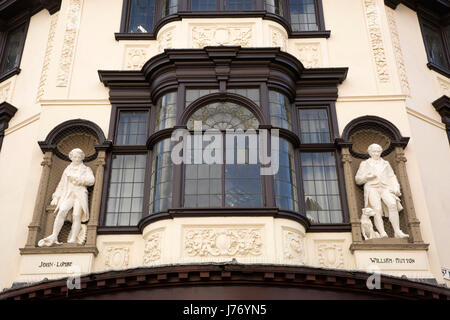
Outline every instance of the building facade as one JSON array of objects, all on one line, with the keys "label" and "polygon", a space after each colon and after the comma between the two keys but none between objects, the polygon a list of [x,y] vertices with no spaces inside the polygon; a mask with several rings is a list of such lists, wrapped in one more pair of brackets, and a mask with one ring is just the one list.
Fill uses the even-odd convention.
[{"label": "building facade", "polygon": [[[449,298],[450,270],[450,205],[447,199],[450,194],[450,56],[449,1],[439,0],[260,0],[238,1],[210,0],[7,0],[0,2],[1,33],[0,68],[0,244],[3,267],[0,276],[1,297],[11,299],[44,298],[73,297],[189,298],[196,287],[199,298],[237,298],[239,293],[256,298],[306,298],[306,290],[316,298]],[[171,155],[176,143],[171,138],[176,132],[193,133],[200,122],[205,129],[217,129],[216,137],[224,137],[228,129],[277,132],[278,171],[261,176],[262,163],[249,163],[250,145],[221,148],[223,159],[242,150],[247,156],[245,164],[195,162],[173,163]],[[391,184],[382,182],[369,187],[371,178],[356,178],[374,158],[367,150],[371,144],[378,144]],[[382,287],[371,290],[365,282],[373,274],[381,273]],[[76,147],[83,150],[84,169],[72,169]],[[81,274],[81,289],[67,289],[66,277]],[[263,294],[254,288],[262,285],[268,288]]]}]

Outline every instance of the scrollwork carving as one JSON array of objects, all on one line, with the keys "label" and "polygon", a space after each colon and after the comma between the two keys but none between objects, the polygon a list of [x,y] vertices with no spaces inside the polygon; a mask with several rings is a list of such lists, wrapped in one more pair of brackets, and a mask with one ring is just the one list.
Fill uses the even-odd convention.
[{"label": "scrollwork carving", "polygon": [[118,269],[127,268],[129,263],[129,247],[117,247],[111,246],[106,249],[107,253],[105,263],[105,267],[114,269]]},{"label": "scrollwork carving", "polygon": [[283,252],[285,260],[290,260],[301,263],[304,263],[305,257],[305,248],[304,239],[303,235],[298,232],[291,230],[283,230]]},{"label": "scrollwork carving", "polygon": [[320,67],[320,44],[318,43],[316,44],[305,44],[297,45],[298,49],[299,58],[303,65],[307,68],[313,68]]},{"label": "scrollwork carving", "polygon": [[158,231],[151,234],[146,240],[144,251],[144,264],[146,265],[156,261],[160,259],[161,257],[161,243],[162,231]]},{"label": "scrollwork carving", "polygon": [[206,46],[229,45],[239,45],[245,47],[251,46],[252,34],[252,28],[249,26],[226,26],[194,26],[192,30],[192,48],[202,48]]},{"label": "scrollwork carving", "polygon": [[330,242],[323,243],[319,243],[317,246],[317,252],[318,262],[320,266],[328,268],[344,268],[344,264],[343,245],[342,243]]}]

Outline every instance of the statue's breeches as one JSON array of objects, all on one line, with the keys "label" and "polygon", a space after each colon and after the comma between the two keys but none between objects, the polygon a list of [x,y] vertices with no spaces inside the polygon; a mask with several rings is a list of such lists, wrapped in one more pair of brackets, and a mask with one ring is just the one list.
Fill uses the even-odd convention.
[{"label": "statue's breeches", "polygon": [[388,211],[395,210],[397,211],[396,199],[394,194],[387,189],[382,187],[374,187],[370,186],[365,188],[365,192],[367,192],[368,206],[382,215],[382,201],[387,206]]}]

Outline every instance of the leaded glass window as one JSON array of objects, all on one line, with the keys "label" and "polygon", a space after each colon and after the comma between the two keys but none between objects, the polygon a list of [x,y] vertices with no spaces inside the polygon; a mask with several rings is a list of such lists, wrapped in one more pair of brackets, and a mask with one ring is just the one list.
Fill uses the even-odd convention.
[{"label": "leaded glass window", "polygon": [[297,184],[295,168],[294,151],[292,144],[284,139],[279,139],[279,150],[275,151],[279,153],[279,168],[278,173],[274,177],[274,186],[276,203],[279,208],[293,211],[297,211],[298,209]]},{"label": "leaded glass window", "polygon": [[162,17],[164,17],[168,15],[176,13],[178,10],[178,0],[163,0],[162,9]]},{"label": "leaded glass window", "polygon": [[[260,177],[259,164],[250,163],[249,151],[257,152],[257,138],[256,145],[251,145],[249,137],[243,137],[244,144],[239,144],[238,138],[232,137],[237,140],[232,143],[233,150],[226,150],[228,143],[224,141],[223,146],[223,160],[227,154],[233,152],[234,158],[233,163],[219,164],[194,164],[194,152],[202,152],[202,150],[195,150],[191,155],[191,163],[185,165],[185,178],[184,207],[258,207],[262,205],[261,182]],[[224,103],[213,103],[198,110],[192,115],[188,122],[187,129],[194,129],[194,121],[202,121],[202,129],[217,129],[221,130],[230,129],[257,129],[260,124],[252,113],[246,108],[233,103],[226,102]],[[239,147],[244,152],[245,156],[243,163],[237,163]],[[209,142],[203,142],[203,149]],[[191,146],[195,147],[192,136]],[[223,136],[223,132],[217,131],[219,135]]]},{"label": "leaded glass window", "polygon": [[175,126],[176,122],[177,104],[177,92],[170,92],[161,97],[158,101],[157,107],[156,122],[156,130],[160,130],[165,128],[169,128]]},{"label": "leaded glass window", "polygon": [[431,25],[425,24],[423,26],[423,35],[428,56],[429,61],[435,64],[444,68],[449,68],[448,61],[450,54],[445,48],[443,37],[441,31],[437,28],[433,28]]},{"label": "leaded glass window", "polygon": [[217,7],[216,0],[191,0],[191,10],[194,11],[216,11],[217,9]]},{"label": "leaded glass window", "polygon": [[189,106],[191,103],[199,98],[209,94],[218,92],[220,90],[216,89],[186,89],[186,95],[185,102],[185,106]]},{"label": "leaded glass window", "polygon": [[116,145],[145,145],[147,138],[147,127],[148,111],[138,111],[128,112],[122,111],[120,113],[118,131],[116,141]]},{"label": "leaded glass window", "polygon": [[252,113],[246,108],[236,104],[228,102],[216,102],[218,103],[213,103],[199,109],[193,113],[187,124],[187,128],[190,130],[194,130],[194,121],[201,121],[203,130],[214,128],[221,130],[230,129],[257,129],[259,125],[258,121]]},{"label": "leaded glass window", "polygon": [[250,10],[254,9],[254,1],[256,0],[224,0],[225,4],[225,9],[228,10],[232,11],[233,10]]},{"label": "leaded glass window", "polygon": [[312,223],[342,223],[343,219],[338,182],[335,157],[334,153],[330,152],[314,152],[308,153],[301,153],[301,162],[305,200],[306,214]]},{"label": "leaded glass window", "polygon": [[265,0],[265,7],[268,12],[283,16],[283,13],[282,0]]},{"label": "leaded glass window", "polygon": [[112,164],[106,213],[106,226],[128,226],[137,225],[142,215],[143,196],[145,172],[146,154],[120,155],[115,154],[112,159]]},{"label": "leaded glass window", "polygon": [[284,95],[276,91],[271,90],[269,93],[269,100],[270,108],[271,124],[276,127],[284,128],[285,129],[292,130],[291,106],[288,98]]},{"label": "leaded glass window", "polygon": [[25,30],[26,26],[24,24],[14,30],[9,32],[6,40],[6,44],[4,48],[1,63],[0,70],[0,74],[6,73],[14,68],[19,66],[20,59],[21,55],[21,44],[24,40],[25,34]]},{"label": "leaded glass window", "polygon": [[293,31],[318,31],[319,27],[317,19],[316,14],[315,0],[289,0],[290,9],[291,27]]},{"label": "leaded glass window", "polygon": [[301,138],[301,142],[306,144],[311,143],[330,143],[330,134],[328,122],[327,109],[300,109],[299,112],[300,124]]},{"label": "leaded glass window", "polygon": [[149,209],[150,213],[154,213],[164,211],[171,207],[172,203],[173,173],[173,164],[171,157],[172,144],[169,138],[157,143],[153,148],[152,167],[150,191],[150,202]]},{"label": "leaded glass window", "polygon": [[155,0],[131,0],[131,6],[129,22],[128,32],[137,33],[145,33],[153,31],[154,22],[155,4]]},{"label": "leaded glass window", "polygon": [[256,104],[259,106],[260,106],[260,90],[256,88],[237,88],[239,89],[233,88],[231,88],[227,90],[227,92],[236,94],[241,95],[251,100]]}]

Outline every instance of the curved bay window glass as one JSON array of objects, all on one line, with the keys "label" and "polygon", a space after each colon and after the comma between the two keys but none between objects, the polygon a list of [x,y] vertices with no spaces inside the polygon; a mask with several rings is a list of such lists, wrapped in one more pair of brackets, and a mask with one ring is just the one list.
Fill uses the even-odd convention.
[{"label": "curved bay window glass", "polygon": [[289,100],[286,96],[276,91],[270,90],[269,93],[270,115],[271,119],[271,124],[276,127],[292,130],[292,126],[291,107]]},{"label": "curved bay window glass", "polygon": [[297,187],[295,167],[294,152],[293,145],[284,139],[279,139],[279,168],[278,172],[274,177],[274,185],[276,204],[279,208],[294,211],[298,211]]},{"label": "curved bay window glass", "polygon": [[176,123],[177,103],[177,92],[171,92],[164,95],[158,100],[156,116],[156,130],[161,130],[161,129],[173,127]]},{"label": "curved bay window glass", "polygon": [[130,0],[130,11],[128,28],[128,32],[135,33],[145,33],[152,32],[153,30],[155,14],[155,0]]},{"label": "curved bay window glass", "polygon": [[[195,152],[202,152],[202,150],[194,150],[190,157],[190,163],[185,165],[184,207],[258,207],[262,205],[261,182],[259,168],[259,164],[250,163],[249,151],[256,152],[251,148],[257,148],[256,134],[252,142],[250,137],[230,135],[226,135],[226,139],[234,139],[222,143],[223,160],[228,156],[232,161],[227,160],[225,164],[195,164]],[[253,114],[246,108],[230,102],[211,103],[195,111],[188,121],[187,126],[190,130],[194,129],[194,121],[201,121],[203,129],[217,129],[217,135],[224,137],[224,132],[218,130],[235,129],[258,129],[259,123]],[[243,154],[244,161],[237,162],[239,151]],[[210,143],[203,142],[203,148]],[[196,147],[192,138],[191,146]]]},{"label": "curved bay window glass", "polygon": [[255,7],[255,0],[225,0],[225,10],[231,10],[229,11],[238,10],[253,10]]},{"label": "curved bay window glass", "polygon": [[265,8],[268,12],[283,16],[284,16],[283,11],[282,0],[265,0]]},{"label": "curved bay window glass", "polygon": [[241,95],[249,99],[255,103],[256,105],[260,106],[260,90],[256,88],[229,88],[231,89],[227,89],[227,92],[236,94]]},{"label": "curved bay window glass", "polygon": [[162,17],[164,17],[168,15],[176,13],[178,10],[178,0],[163,0],[162,5]]},{"label": "curved bay window glass", "polygon": [[191,0],[191,10],[194,11],[216,11],[217,9],[217,5],[216,0]]},{"label": "curved bay window glass", "polygon": [[293,31],[315,31],[319,30],[319,26],[317,17],[316,12],[317,12],[316,5],[316,0],[289,0],[290,17],[291,21],[291,27]]},{"label": "curved bay window glass", "polygon": [[171,207],[172,201],[173,171],[173,164],[171,158],[171,154],[172,144],[169,138],[157,143],[153,148],[152,167],[150,191],[150,204],[149,209],[150,213],[164,211]]}]

